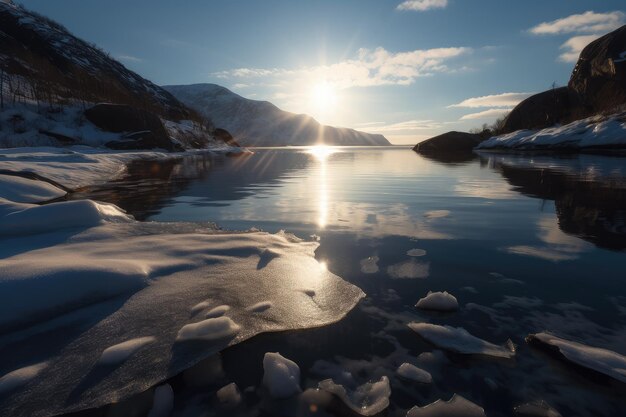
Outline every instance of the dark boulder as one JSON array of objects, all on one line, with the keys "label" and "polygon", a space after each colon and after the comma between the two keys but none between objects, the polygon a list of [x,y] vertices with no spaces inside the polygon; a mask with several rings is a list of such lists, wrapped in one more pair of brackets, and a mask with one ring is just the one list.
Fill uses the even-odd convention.
[{"label": "dark boulder", "polygon": [[217,139],[221,140],[227,144],[232,146],[236,146],[238,147],[240,146],[234,138],[230,133],[230,132],[225,129],[221,128],[215,128],[213,134]]},{"label": "dark boulder", "polygon": [[558,123],[567,123],[586,116],[586,112],[577,94],[566,87],[560,87],[536,94],[520,102],[507,116],[499,133],[509,133],[517,130],[526,129],[540,129],[548,127]]},{"label": "dark boulder", "polygon": [[613,109],[618,106],[626,104],[626,25],[592,42],[583,49],[571,76],[568,86],[573,91],[579,94],[584,104],[591,112],[596,113]]},{"label": "dark boulder", "polygon": [[430,155],[434,155],[471,154],[473,149],[480,143],[489,137],[488,132],[476,134],[461,132],[451,131],[426,140],[415,145],[413,150],[421,154]]},{"label": "dark boulder", "polygon": [[176,150],[176,146],[171,140],[159,116],[153,113],[127,105],[109,104],[98,104],[84,111],[86,119],[104,131],[119,133],[130,133],[123,140],[110,142],[105,145],[113,149],[146,149],[159,148],[172,151]]}]

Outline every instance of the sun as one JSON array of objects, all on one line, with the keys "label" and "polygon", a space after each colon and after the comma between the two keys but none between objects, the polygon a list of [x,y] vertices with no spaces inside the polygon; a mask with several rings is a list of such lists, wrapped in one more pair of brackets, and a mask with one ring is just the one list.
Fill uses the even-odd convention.
[{"label": "sun", "polygon": [[337,105],[338,99],[338,95],[336,90],[333,85],[327,82],[320,82],[313,85],[310,95],[310,100],[312,105],[318,112],[325,113],[334,110]]}]

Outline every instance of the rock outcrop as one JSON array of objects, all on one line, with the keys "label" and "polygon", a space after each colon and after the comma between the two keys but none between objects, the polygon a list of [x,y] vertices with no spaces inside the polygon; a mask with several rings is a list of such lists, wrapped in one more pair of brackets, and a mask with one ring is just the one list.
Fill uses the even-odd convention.
[{"label": "rock outcrop", "polygon": [[489,137],[488,132],[476,134],[455,131],[451,131],[426,140],[415,145],[413,150],[421,154],[434,157],[441,156],[455,157],[449,162],[456,161],[460,161],[465,160],[464,156],[472,154],[472,151],[476,146]]},{"label": "rock outcrop", "polygon": [[605,111],[626,104],[626,25],[592,42],[582,50],[569,82],[568,88],[579,95],[587,109],[593,113]]}]

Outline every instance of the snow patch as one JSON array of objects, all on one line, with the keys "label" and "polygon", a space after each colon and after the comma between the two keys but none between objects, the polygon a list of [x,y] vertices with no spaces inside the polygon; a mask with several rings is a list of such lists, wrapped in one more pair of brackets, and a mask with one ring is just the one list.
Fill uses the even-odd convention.
[{"label": "snow patch", "polygon": [[103,351],[98,364],[107,365],[114,365],[119,364],[127,360],[128,358],[148,344],[153,343],[156,339],[153,337],[149,336],[147,337],[135,338],[109,347]]},{"label": "snow patch", "polygon": [[0,197],[18,203],[33,203],[46,201],[62,197],[66,195],[65,191],[47,182],[29,179],[11,175],[0,175]]},{"label": "snow patch", "polygon": [[263,312],[269,309],[273,306],[272,302],[268,301],[263,301],[256,303],[246,308],[248,311],[258,313]]},{"label": "snow patch", "polygon": [[210,310],[205,314],[205,318],[216,318],[222,316],[227,312],[230,310],[230,306],[226,305],[220,305],[215,307]]},{"label": "snow patch", "polygon": [[42,362],[15,370],[5,375],[0,378],[0,394],[10,392],[26,384],[36,377],[42,370],[46,368],[48,364],[46,362]]},{"label": "snow patch", "polygon": [[233,320],[228,317],[219,317],[215,318],[210,318],[199,322],[186,325],[179,330],[177,337],[177,341],[204,340],[212,341],[235,336],[239,332],[240,328]]}]

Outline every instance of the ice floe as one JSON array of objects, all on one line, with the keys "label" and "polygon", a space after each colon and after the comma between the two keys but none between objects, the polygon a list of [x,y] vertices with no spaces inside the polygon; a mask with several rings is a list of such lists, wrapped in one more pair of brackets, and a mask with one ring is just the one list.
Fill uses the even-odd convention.
[{"label": "ice floe", "polygon": [[426,297],[422,298],[416,303],[415,307],[427,310],[450,311],[458,310],[459,306],[457,299],[446,291],[442,292],[433,292],[429,291]]},{"label": "ice floe", "polygon": [[300,383],[300,369],[296,363],[284,357],[278,353],[268,352],[264,355],[263,362],[263,367],[264,371],[263,380],[263,384],[268,390],[272,397],[281,399],[290,397],[301,392]]},{"label": "ice floe", "polygon": [[4,175],[0,174],[0,197],[7,199],[7,200],[19,203],[33,203],[46,201],[65,196],[66,192],[56,186],[44,181],[35,180],[12,175]]},{"label": "ice floe", "polygon": [[99,364],[106,365],[114,365],[123,362],[135,353],[147,345],[154,342],[155,338],[151,336],[136,338],[108,347],[104,350],[99,360]]},{"label": "ice floe", "polygon": [[430,373],[413,365],[409,363],[403,363],[398,367],[397,372],[401,377],[421,383],[428,384],[432,382],[432,377]]},{"label": "ice floe", "polygon": [[432,210],[424,213],[424,217],[428,219],[432,219],[448,217],[449,216],[451,212],[448,210]]},{"label": "ice floe", "polygon": [[449,401],[438,400],[430,404],[423,407],[416,406],[412,408],[407,412],[406,417],[486,417],[485,413],[483,408],[479,406],[459,395],[455,394]]},{"label": "ice floe", "polygon": [[241,327],[228,317],[217,317],[215,318],[210,318],[199,322],[186,325],[182,327],[178,333],[177,341],[202,340],[216,340],[235,336],[239,331]]},{"label": "ice floe", "polygon": [[411,322],[408,326],[414,331],[427,341],[441,348],[454,352],[464,354],[477,354],[497,357],[508,358],[515,356],[515,349],[513,343],[509,340],[502,346],[496,345],[476,337],[472,335],[464,329],[450,326],[443,326],[426,323]]},{"label": "ice floe", "polygon": [[404,279],[427,278],[430,272],[430,264],[426,262],[420,262],[414,259],[413,259],[396,264],[392,265],[387,268],[387,272],[392,278],[397,279]]},{"label": "ice floe", "polygon": [[331,379],[324,380],[319,383],[319,388],[325,391],[333,394],[343,401],[350,409],[359,414],[365,416],[373,416],[385,410],[389,405],[389,398],[391,394],[391,389],[389,379],[384,375],[379,381],[366,383],[353,390],[348,391],[344,385],[338,384]]},{"label": "ice floe", "polygon": [[584,344],[567,340],[545,332],[528,335],[526,339],[528,343],[549,348],[558,353],[567,360],[575,364],[608,376],[622,382],[626,383],[626,356],[620,354],[616,352],[601,348],[589,346]]}]

